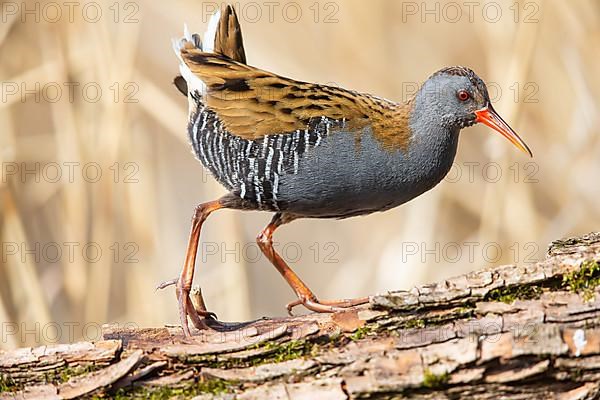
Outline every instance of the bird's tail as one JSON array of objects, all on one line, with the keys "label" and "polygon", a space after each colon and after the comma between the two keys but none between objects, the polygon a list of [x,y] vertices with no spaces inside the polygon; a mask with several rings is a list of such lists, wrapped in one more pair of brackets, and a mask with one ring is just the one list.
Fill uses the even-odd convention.
[{"label": "bird's tail", "polygon": [[240,63],[246,63],[246,59],[240,24],[234,8],[230,5],[224,5],[221,10],[212,15],[209,21],[207,29],[202,39],[198,33],[190,34],[186,24],[184,27],[184,34],[182,38],[173,40],[173,48],[180,61],[180,75],[174,78],[174,84],[182,94],[187,96],[198,91],[201,95],[205,93],[205,84],[196,76],[192,72],[182,59],[181,54],[182,49],[196,48],[204,52],[220,54]]}]

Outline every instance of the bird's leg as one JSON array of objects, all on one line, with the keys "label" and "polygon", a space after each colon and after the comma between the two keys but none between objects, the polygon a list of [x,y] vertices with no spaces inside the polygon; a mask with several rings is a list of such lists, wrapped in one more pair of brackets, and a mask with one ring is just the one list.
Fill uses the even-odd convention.
[{"label": "bird's leg", "polygon": [[196,207],[192,220],[192,225],[184,264],[179,278],[176,284],[176,290],[182,327],[186,336],[191,336],[187,319],[188,315],[197,329],[205,329],[208,327],[200,317],[213,317],[215,314],[209,313],[203,306],[205,301],[198,302],[201,306],[196,310],[190,297],[195,267],[195,263],[201,230],[203,223],[211,213],[223,207],[220,201],[218,200],[202,204]]},{"label": "bird's leg", "polygon": [[183,268],[178,279],[166,282],[157,287],[161,289],[174,284],[176,287],[176,292],[179,308],[180,319],[185,336],[191,336],[187,319],[188,315],[197,329],[207,329],[208,327],[201,317],[215,318],[214,314],[205,310],[203,298],[198,301],[199,307],[195,308],[190,296],[193,280],[196,256],[202,224],[212,212],[225,207],[220,200],[210,202],[201,204],[196,207],[192,220],[192,225]]},{"label": "bird's leg", "polygon": [[367,303],[368,297],[356,299],[340,300],[319,301],[314,294],[273,248],[272,236],[275,230],[280,226],[296,218],[287,214],[277,213],[272,220],[257,237],[257,243],[263,253],[271,262],[294,291],[298,299],[286,305],[289,314],[292,315],[292,308],[301,304],[311,311],[320,312],[335,312],[342,311],[346,308]]}]

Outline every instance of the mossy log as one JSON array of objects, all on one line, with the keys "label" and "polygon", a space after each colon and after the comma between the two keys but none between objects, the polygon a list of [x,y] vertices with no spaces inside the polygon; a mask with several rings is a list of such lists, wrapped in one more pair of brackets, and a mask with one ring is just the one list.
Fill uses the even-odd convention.
[{"label": "mossy log", "polygon": [[108,325],[104,327],[103,340],[0,352],[0,398],[56,399],[85,397],[110,398],[295,399],[420,398],[428,399],[449,398],[494,399],[501,398],[585,399],[600,398],[600,233],[553,242],[544,261],[528,265],[511,265],[485,269],[434,284],[372,296],[368,305],[348,312],[260,320],[243,323],[229,323],[215,326],[216,330],[197,332],[193,339],[184,340],[180,327],[124,329]]}]

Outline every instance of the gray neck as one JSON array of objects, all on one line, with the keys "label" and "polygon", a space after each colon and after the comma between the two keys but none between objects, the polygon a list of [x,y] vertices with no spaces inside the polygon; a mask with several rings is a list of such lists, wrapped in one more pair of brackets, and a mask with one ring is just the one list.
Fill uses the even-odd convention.
[{"label": "gray neck", "polygon": [[427,112],[421,101],[421,96],[417,95],[409,123],[413,134],[407,154],[407,165],[412,171],[411,175],[419,186],[423,185],[423,190],[429,190],[443,179],[449,171],[456,155],[459,133],[459,129],[454,129],[443,126],[440,120],[435,118],[435,113]]}]

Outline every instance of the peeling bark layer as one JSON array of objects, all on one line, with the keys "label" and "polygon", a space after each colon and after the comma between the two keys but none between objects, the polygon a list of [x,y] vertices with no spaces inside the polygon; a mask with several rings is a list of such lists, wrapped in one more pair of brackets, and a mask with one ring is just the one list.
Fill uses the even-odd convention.
[{"label": "peeling bark layer", "polygon": [[85,396],[162,397],[241,399],[463,398],[468,396],[473,399],[524,398],[600,399],[600,233],[553,242],[545,261],[523,266],[512,265],[490,268],[429,285],[372,296],[370,304],[344,313],[312,315],[214,325],[216,330],[197,332],[193,339],[184,340],[180,327],[171,327],[128,330],[109,325],[104,327],[103,341],[21,349],[0,353],[0,398],[30,398],[59,399]]}]

